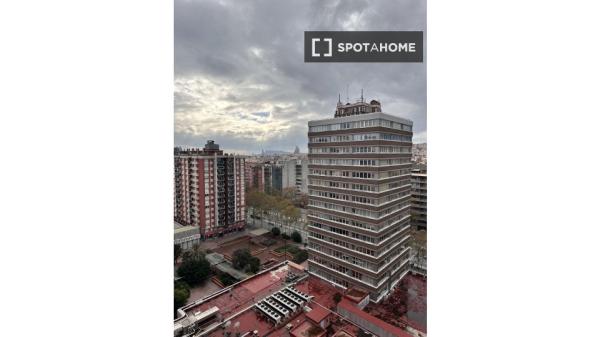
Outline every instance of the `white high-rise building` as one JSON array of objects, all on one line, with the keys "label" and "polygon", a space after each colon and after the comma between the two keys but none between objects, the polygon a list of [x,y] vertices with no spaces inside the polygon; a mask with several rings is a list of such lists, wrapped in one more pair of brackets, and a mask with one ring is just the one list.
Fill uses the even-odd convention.
[{"label": "white high-rise building", "polygon": [[352,104],[338,103],[334,118],[309,122],[308,188],[309,200],[307,220],[308,224],[309,269],[311,273],[345,288],[357,287],[369,292],[372,301],[379,302],[409,272],[409,232],[410,228],[412,121],[381,112],[381,104],[374,100],[368,103],[362,101]]}]

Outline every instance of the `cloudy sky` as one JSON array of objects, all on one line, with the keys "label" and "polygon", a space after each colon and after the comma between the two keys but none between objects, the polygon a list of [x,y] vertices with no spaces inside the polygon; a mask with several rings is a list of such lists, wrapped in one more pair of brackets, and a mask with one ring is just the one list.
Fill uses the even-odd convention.
[{"label": "cloudy sky", "polygon": [[262,149],[292,151],[297,144],[303,153],[307,150],[307,120],[332,118],[340,92],[344,102],[347,89],[351,101],[360,97],[360,91],[363,87],[365,99],[379,99],[384,112],[414,120],[414,142],[426,142],[426,63],[303,63],[303,31],[315,30],[426,30],[426,0],[371,1],[367,0],[334,0],[330,1],[272,0],[243,1],[221,0],[175,0],[175,146],[203,146],[207,139],[214,139],[226,152],[257,153]]}]

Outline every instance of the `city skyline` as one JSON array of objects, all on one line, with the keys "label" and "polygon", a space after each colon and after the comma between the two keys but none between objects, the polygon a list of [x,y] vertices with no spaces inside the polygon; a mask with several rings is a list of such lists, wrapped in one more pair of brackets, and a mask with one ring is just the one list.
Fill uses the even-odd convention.
[{"label": "city skyline", "polygon": [[330,117],[339,94],[345,103],[347,95],[352,103],[359,98],[363,88],[365,97],[377,99],[384,103],[382,108],[385,113],[414,120],[414,143],[426,143],[426,64],[304,64],[302,56],[303,30],[425,30],[425,3],[410,1],[387,3],[363,1],[312,3],[237,3],[209,1],[197,2],[175,1],[175,134],[174,141],[176,146],[201,146],[208,139],[214,139],[230,152],[244,154],[259,153],[263,150],[275,150],[292,151],[297,145],[303,153],[307,152],[307,121]]}]

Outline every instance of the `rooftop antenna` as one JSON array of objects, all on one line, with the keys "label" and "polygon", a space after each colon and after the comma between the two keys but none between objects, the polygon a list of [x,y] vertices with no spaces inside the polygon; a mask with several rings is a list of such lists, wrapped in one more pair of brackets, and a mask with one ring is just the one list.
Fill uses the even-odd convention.
[{"label": "rooftop antenna", "polygon": [[347,84],[347,98],[346,96],[347,100],[347,103],[349,103],[349,92],[348,94],[349,90],[349,84]]},{"label": "rooftop antenna", "polygon": [[338,104],[341,104],[341,93],[338,93]]},{"label": "rooftop antenna", "polygon": [[361,87],[361,103],[364,102],[363,94],[363,90]]}]

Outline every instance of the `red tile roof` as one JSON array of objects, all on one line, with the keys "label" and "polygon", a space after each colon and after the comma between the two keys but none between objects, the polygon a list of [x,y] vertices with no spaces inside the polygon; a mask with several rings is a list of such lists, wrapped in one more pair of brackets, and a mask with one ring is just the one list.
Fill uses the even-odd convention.
[{"label": "red tile roof", "polygon": [[296,337],[320,337],[325,335],[327,331],[313,324],[308,321],[304,321],[301,325],[297,327],[290,332],[291,336]]},{"label": "red tile roof", "polygon": [[330,311],[317,304],[316,304],[312,306],[312,310],[306,314],[307,318],[311,319],[314,322],[318,324],[330,315]]},{"label": "red tile roof", "polygon": [[336,332],[332,337],[356,337],[355,335],[345,330],[340,330]]}]

